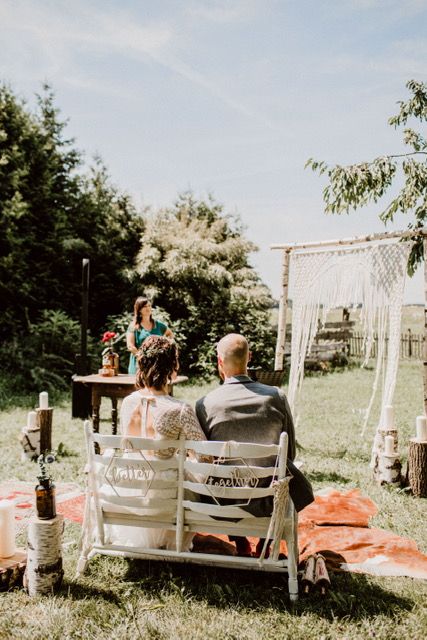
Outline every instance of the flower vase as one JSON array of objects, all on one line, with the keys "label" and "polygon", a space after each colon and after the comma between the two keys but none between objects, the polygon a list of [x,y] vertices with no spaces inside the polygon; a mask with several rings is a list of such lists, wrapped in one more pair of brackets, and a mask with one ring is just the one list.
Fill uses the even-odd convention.
[{"label": "flower vase", "polygon": [[35,487],[36,499],[36,508],[38,519],[52,519],[56,516],[55,493],[55,487],[50,478],[39,478],[39,484]]},{"label": "flower vase", "polygon": [[110,372],[109,375],[118,375],[119,371],[119,355],[112,350],[110,347],[103,355],[102,362],[102,368]]}]

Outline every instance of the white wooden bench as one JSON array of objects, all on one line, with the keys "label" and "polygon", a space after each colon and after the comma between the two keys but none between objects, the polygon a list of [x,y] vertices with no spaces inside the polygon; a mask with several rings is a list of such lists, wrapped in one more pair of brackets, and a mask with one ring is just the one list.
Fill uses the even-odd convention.
[{"label": "white wooden bench", "polygon": [[[170,440],[150,440],[141,438],[103,435],[94,433],[88,420],[85,424],[88,459],[88,478],[86,504],[77,573],[82,575],[90,558],[97,554],[179,562],[186,562],[232,568],[277,572],[287,572],[290,598],[294,602],[298,597],[297,567],[298,557],[297,532],[297,515],[291,499],[286,499],[289,478],[285,479],[288,439],[284,432],[278,445],[261,445],[234,442]],[[190,552],[182,550],[183,535],[187,532],[259,537],[273,540],[269,559]],[[144,548],[114,543],[109,538],[110,525],[165,529],[175,532],[175,549]],[[255,518],[243,508],[252,499],[275,495],[276,506],[272,518]],[[169,447],[177,448],[177,454],[170,459],[153,459],[147,453]],[[264,467],[253,464],[254,459],[274,456],[276,463],[274,467]],[[167,469],[174,470],[172,481],[156,478],[156,473]],[[212,456],[212,462],[201,462],[187,456],[189,450],[200,456]],[[288,558],[279,558],[279,546],[281,538],[286,541]],[[258,487],[260,478],[275,477],[275,481],[266,487]],[[236,504],[222,504],[223,499],[233,499]],[[95,442],[99,445],[101,453],[95,454]],[[209,501],[200,502],[202,495]],[[285,499],[277,497],[284,492]],[[246,459],[250,459],[252,464],[247,464]]]}]

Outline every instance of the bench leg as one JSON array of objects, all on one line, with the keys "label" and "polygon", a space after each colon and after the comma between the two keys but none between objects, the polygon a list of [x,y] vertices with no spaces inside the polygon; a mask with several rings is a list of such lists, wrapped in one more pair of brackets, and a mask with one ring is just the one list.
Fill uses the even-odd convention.
[{"label": "bench leg", "polygon": [[76,578],[78,578],[84,575],[87,566],[88,560],[87,553],[86,555],[82,553],[79,558],[77,563],[76,574]]},{"label": "bench leg", "polygon": [[297,525],[296,519],[294,520],[292,528],[288,532],[286,539],[288,554],[288,583],[290,598],[290,602],[296,602],[298,599],[298,575],[297,571],[298,559],[298,548]]},{"label": "bench leg", "polygon": [[92,550],[92,538],[93,534],[92,527],[91,500],[90,492],[86,490],[85,503],[85,507],[84,511],[81,536],[79,542],[79,549],[80,553],[76,570],[76,577],[79,577],[83,575],[86,569],[89,555]]}]

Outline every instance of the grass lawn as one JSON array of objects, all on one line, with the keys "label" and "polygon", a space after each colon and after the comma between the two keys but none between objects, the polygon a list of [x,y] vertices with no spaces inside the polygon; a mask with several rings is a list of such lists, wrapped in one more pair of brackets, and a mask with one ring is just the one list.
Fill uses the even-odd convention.
[{"label": "grass lawn", "polygon": [[[21,590],[0,594],[0,639],[52,639],[84,638],[132,640],[140,638],[217,639],[281,639],[334,638],[421,639],[427,636],[426,583],[408,578],[383,578],[352,574],[333,574],[331,591],[324,599],[317,595],[301,598],[294,610],[288,605],[286,581],[283,577],[208,568],[97,557],[90,562],[87,575],[78,581],[74,580],[79,525],[67,523],[64,535],[65,578],[61,592],[57,596],[31,599]],[[342,372],[307,378],[303,387],[301,419],[297,428],[297,438],[301,447],[298,457],[304,461],[305,469],[316,489],[328,486],[344,489],[358,487],[378,505],[380,511],[371,524],[414,539],[423,552],[427,553],[426,524],[426,500],[413,498],[403,491],[376,487],[370,480],[369,459],[375,420],[373,416],[365,439],[360,438],[361,411],[367,405],[374,371],[354,368]],[[54,409],[54,447],[63,442],[66,451],[52,469],[56,480],[83,483],[84,447],[81,421],[71,419],[69,400]],[[415,433],[415,416],[422,412],[423,402],[421,362],[405,361],[400,367],[395,399],[396,422],[398,426],[402,462],[406,461],[408,438]],[[34,463],[20,461],[20,447],[16,438],[26,419],[27,409],[17,408],[0,414],[1,479],[35,480],[36,469]],[[192,402],[209,389],[209,385],[188,386],[177,389],[177,395]],[[108,402],[104,401],[104,419],[108,414]],[[109,426],[106,419],[101,428],[107,432]]]}]

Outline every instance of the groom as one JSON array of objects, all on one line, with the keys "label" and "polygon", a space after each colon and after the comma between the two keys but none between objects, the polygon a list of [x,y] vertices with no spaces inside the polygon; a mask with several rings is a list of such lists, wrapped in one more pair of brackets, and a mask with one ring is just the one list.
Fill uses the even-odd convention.
[{"label": "groom", "polygon": [[[240,334],[228,334],[217,344],[217,357],[219,374],[223,381],[222,385],[196,402],[196,413],[203,430],[208,440],[247,442],[262,444],[278,444],[281,432],[288,432],[288,469],[292,476],[289,486],[291,498],[298,512],[314,500],[311,486],[308,481],[292,462],[295,457],[295,438],[293,420],[285,394],[281,389],[254,381],[247,374],[249,351],[247,340]],[[271,497],[253,499],[245,509],[253,515],[260,517],[270,516],[272,512],[272,501]],[[251,547],[248,539],[240,537],[229,537],[235,542],[238,555],[250,555]],[[275,466],[269,457],[257,461],[257,465]],[[259,541],[256,550],[256,555],[260,554],[263,541]]]}]

